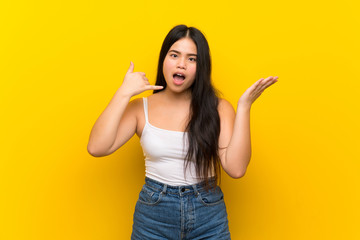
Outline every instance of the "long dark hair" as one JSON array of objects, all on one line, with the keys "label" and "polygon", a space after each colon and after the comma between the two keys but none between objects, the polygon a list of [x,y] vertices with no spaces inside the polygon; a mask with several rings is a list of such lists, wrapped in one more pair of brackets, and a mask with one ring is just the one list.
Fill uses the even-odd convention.
[{"label": "long dark hair", "polygon": [[[193,40],[197,48],[196,73],[195,80],[191,87],[191,100],[189,122],[185,131],[188,132],[188,142],[189,147],[186,156],[184,172],[191,160],[195,161],[196,171],[197,177],[205,182],[205,189],[215,188],[219,179],[221,183],[221,175],[220,160],[218,150],[218,142],[220,131],[220,117],[217,109],[219,100],[218,97],[219,91],[212,86],[211,79],[211,61],[209,45],[204,35],[198,29],[184,25],[178,25],[171,29],[165,38],[161,48],[158,64],[156,83],[155,85],[160,85],[165,87],[160,90],[154,90],[153,93],[159,92],[165,89],[167,85],[163,73],[163,62],[171,46],[181,38],[188,37]],[[209,171],[215,174],[212,184],[209,183]]]}]

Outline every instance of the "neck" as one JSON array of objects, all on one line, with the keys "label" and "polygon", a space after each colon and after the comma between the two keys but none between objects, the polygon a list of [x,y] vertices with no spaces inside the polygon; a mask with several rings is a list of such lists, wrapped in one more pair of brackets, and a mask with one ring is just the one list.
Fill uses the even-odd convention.
[{"label": "neck", "polygon": [[164,95],[169,101],[176,102],[187,102],[191,101],[191,91],[190,89],[185,92],[179,92],[181,93],[174,92],[166,88],[166,89],[162,91]]}]

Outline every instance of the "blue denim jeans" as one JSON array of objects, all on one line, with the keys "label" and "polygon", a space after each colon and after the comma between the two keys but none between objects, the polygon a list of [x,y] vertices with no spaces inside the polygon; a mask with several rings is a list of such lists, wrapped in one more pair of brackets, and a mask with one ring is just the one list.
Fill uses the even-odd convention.
[{"label": "blue denim jeans", "polygon": [[[140,191],[133,218],[133,226],[131,240],[202,240],[207,239],[226,240],[231,239],[228,224],[227,213],[222,190],[218,185],[214,191],[205,191],[203,182],[198,184],[182,186],[171,186],[146,177],[145,178],[145,183]],[[215,181],[212,177],[211,181]]]}]

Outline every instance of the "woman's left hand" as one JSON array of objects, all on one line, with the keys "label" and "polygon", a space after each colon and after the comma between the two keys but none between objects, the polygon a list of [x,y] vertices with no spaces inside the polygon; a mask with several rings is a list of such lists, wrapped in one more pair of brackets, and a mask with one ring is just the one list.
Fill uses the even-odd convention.
[{"label": "woman's left hand", "polygon": [[263,78],[260,79],[256,82],[249,88],[247,89],[241,97],[238,102],[238,106],[241,105],[247,106],[250,107],[257,98],[261,95],[264,90],[273,84],[278,81],[278,77],[273,77],[271,76],[265,79]]}]

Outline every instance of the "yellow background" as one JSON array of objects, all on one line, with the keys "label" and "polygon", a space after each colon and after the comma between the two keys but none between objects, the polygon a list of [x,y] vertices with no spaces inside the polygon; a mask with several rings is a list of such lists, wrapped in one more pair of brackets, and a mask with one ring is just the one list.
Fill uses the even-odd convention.
[{"label": "yellow background", "polygon": [[[245,90],[260,78],[279,75],[279,81],[267,89],[255,102],[251,110],[252,158],[245,177],[233,180],[223,172],[222,185],[225,196],[232,239],[262,240],[299,239],[360,239],[360,216],[359,89],[359,7],[355,0],[331,1],[233,1],[223,0],[219,2],[197,1],[17,1],[2,0],[0,4],[0,104],[1,110],[0,139],[1,157],[0,166],[0,239],[55,239],[82,239],[93,240],[130,239],[134,207],[144,180],[144,161],[138,137],[134,137],[114,154],[101,158],[92,157],[86,150],[91,128],[118,89],[131,60],[135,65],[135,71],[145,71],[150,81],[154,83],[159,52],[163,40],[170,29],[177,24],[195,26],[204,32],[209,42],[213,61],[213,78],[215,85],[234,106]],[[149,91],[135,97],[148,96]]]}]

